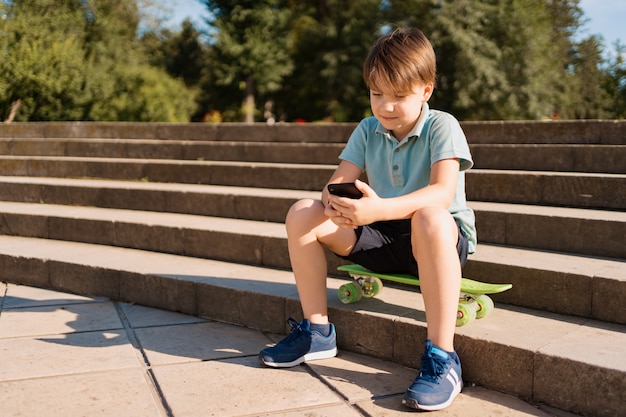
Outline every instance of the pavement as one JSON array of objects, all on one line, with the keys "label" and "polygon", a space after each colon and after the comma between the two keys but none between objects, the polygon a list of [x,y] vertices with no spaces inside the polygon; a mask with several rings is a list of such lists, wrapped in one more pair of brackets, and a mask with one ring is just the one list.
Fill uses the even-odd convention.
[{"label": "pavement", "polygon": [[[402,394],[415,377],[417,370],[343,350],[336,358],[319,361],[289,369],[270,369],[259,364],[257,358],[260,349],[279,340],[281,336],[192,316],[99,298],[94,298],[0,282],[0,416],[64,416],[171,416],[310,416],[346,417],[359,416],[403,416],[415,412],[401,405]],[[445,410],[428,413],[433,416],[539,416],[572,416],[563,412],[533,405],[514,397],[475,386],[466,386],[452,406]]]}]

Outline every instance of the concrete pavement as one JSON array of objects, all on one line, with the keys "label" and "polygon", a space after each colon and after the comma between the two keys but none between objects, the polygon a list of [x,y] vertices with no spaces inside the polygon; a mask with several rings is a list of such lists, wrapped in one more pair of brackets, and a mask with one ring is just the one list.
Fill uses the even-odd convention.
[{"label": "concrete pavement", "polygon": [[[342,416],[400,416],[413,412],[400,404],[404,391],[418,371],[400,365],[345,351],[337,357],[286,370],[264,368],[257,361],[258,350],[276,341],[280,336],[182,314],[135,305],[0,282],[0,416],[134,416]],[[560,411],[536,407],[511,396],[468,385],[449,409],[429,414],[435,416],[572,416]]]}]

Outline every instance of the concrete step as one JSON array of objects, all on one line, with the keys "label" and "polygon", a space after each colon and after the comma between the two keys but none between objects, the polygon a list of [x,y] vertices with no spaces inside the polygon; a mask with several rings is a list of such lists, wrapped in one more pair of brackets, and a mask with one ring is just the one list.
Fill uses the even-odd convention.
[{"label": "concrete step", "polygon": [[[225,141],[154,140],[144,139],[49,139],[22,138],[18,139],[0,139],[0,155],[29,156],[57,156],[160,159],[239,161],[287,163],[336,164],[340,153],[346,143],[300,143]],[[475,144],[470,147],[475,161],[475,169],[503,169],[541,171],[587,172],[621,174],[626,172],[626,145],[584,145],[488,144]]]},{"label": "concrete step", "polygon": [[[58,205],[0,202],[0,234],[54,239],[130,248],[286,269],[290,268],[284,224],[277,223],[183,214],[89,207],[74,207]],[[626,323],[626,311],[619,306],[620,295],[626,296],[626,263],[618,259],[603,259],[526,249],[480,244],[477,253],[471,256],[464,272],[466,277],[487,282],[513,282],[514,290],[493,297],[512,304],[585,317],[593,317],[616,323]],[[345,262],[328,253],[329,274],[337,275],[336,267]]]},{"label": "concrete step", "polygon": [[540,205],[617,210],[624,210],[626,206],[626,174],[565,173],[555,172],[531,171],[489,170],[473,169],[466,174],[466,192],[468,200],[534,205]]},{"label": "concrete step", "polygon": [[503,245],[547,250],[626,259],[626,248],[624,244],[624,236],[626,236],[626,211],[613,211],[498,203],[470,202],[467,204],[474,209],[476,214],[476,224],[479,241]]},{"label": "concrete step", "polygon": [[[302,316],[291,272],[245,265],[90,244],[18,237],[0,236],[0,279],[9,282],[107,298],[196,315],[275,333],[285,333],[284,318]],[[615,416],[623,411],[623,388],[626,384],[626,327],[499,304],[491,316],[457,330],[456,346],[463,363],[464,378],[470,386],[474,383],[526,399],[584,415]],[[405,288],[386,287],[379,297],[350,305],[343,305],[337,300],[335,292],[345,279],[328,278],[330,315],[337,327],[340,348],[414,367],[418,367],[416,351],[426,336],[422,296]]]},{"label": "concrete step", "polygon": [[590,173],[605,173],[622,174],[626,172],[626,145],[574,145],[570,144],[564,145],[508,144],[496,144],[488,145],[471,145],[471,151],[475,164],[474,169],[520,170],[531,171],[552,171]]},{"label": "concrete step", "polygon": [[[174,139],[201,140],[297,142],[346,142],[357,123],[299,124],[279,123],[271,126],[263,123],[250,124],[236,123],[214,124],[192,123],[122,123],[100,122],[46,122],[44,123],[16,123],[0,125],[0,138],[110,138],[155,139],[167,140]],[[572,120],[560,121],[504,121],[482,122],[460,122],[470,144],[500,144],[507,143],[530,144],[603,144],[626,145],[626,120]]]},{"label": "concrete step", "polygon": [[[158,182],[171,182],[283,189],[293,189],[313,191],[321,190],[336,167],[331,165],[259,163],[228,161],[194,161],[105,158],[0,156],[0,175],[72,178],[93,178]],[[527,171],[485,170],[473,169],[465,175],[468,200],[525,204],[548,205],[623,210],[626,206],[626,174],[594,174]]]},{"label": "concrete step", "polygon": [[558,121],[554,120],[540,121],[492,121],[460,122],[470,144],[601,144],[626,145],[626,121],[622,120],[568,120]]},{"label": "concrete step", "polygon": [[[0,200],[17,202],[88,206],[200,215],[282,223],[288,210],[295,201],[305,198],[319,199],[319,192],[186,184],[155,183],[28,177],[0,177]],[[626,212],[478,202],[468,203],[475,211],[480,242],[618,258],[626,258],[626,248],[622,243],[622,236],[626,235]],[[571,230],[576,232],[572,237]]]},{"label": "concrete step", "polygon": [[29,156],[62,156],[108,158],[163,159],[190,160],[236,161],[286,163],[337,164],[339,155],[346,143],[299,143],[228,141],[151,140],[147,139],[47,139],[26,138],[22,139],[0,139],[0,155]]},{"label": "concrete step", "polygon": [[0,125],[0,138],[81,138],[124,139],[156,139],[163,140],[178,139],[206,141],[314,142],[319,143],[345,142],[348,138],[356,125],[355,123],[330,123],[298,124],[282,123],[271,125],[260,123],[253,124],[243,123],[210,124],[206,123],[153,123],[131,122],[45,122],[43,123],[16,123]]}]

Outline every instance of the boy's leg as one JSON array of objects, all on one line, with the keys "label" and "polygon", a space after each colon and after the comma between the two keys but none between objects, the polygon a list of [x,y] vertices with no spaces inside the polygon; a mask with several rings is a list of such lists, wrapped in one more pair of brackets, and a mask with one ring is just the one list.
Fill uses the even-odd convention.
[{"label": "boy's leg", "polygon": [[333,325],[328,322],[326,281],[327,275],[327,264],[323,246],[327,246],[337,254],[348,254],[356,241],[356,235],[353,230],[337,227],[324,213],[324,207],[321,202],[312,200],[301,200],[291,207],[286,219],[289,253],[304,316],[304,320],[300,324],[291,318],[289,322],[293,329],[289,335],[273,347],[265,349],[260,353],[260,361],[266,365],[276,367],[287,367],[296,365],[305,361],[336,356],[336,337]]},{"label": "boy's leg", "polygon": [[457,251],[458,227],[453,218],[448,211],[435,207],[428,207],[417,212],[412,219],[412,242],[413,252],[418,265],[421,291],[424,299],[426,314],[428,338],[437,346],[449,352],[454,350],[453,344],[455,331],[458,300],[462,270]]},{"label": "boy's leg", "polygon": [[326,285],[327,271],[327,262],[323,247],[326,246],[334,252],[340,255],[347,255],[351,250],[356,240],[356,233],[350,229],[340,228],[324,215],[324,207],[320,201],[312,200],[301,200],[292,206],[286,218],[289,254],[303,311],[304,317],[313,323],[322,324],[328,323],[327,306],[327,289]]},{"label": "boy's leg", "polygon": [[459,237],[458,227],[453,218],[447,211],[437,207],[427,207],[416,212],[412,219],[412,243],[413,253],[418,265],[421,291],[424,299],[426,315],[428,339],[425,344],[425,351],[422,357],[419,374],[404,396],[403,403],[409,407],[427,410],[438,410],[449,406],[461,390],[463,385],[460,360],[454,350],[454,338],[458,298],[460,290],[461,266],[457,249],[457,241]]}]

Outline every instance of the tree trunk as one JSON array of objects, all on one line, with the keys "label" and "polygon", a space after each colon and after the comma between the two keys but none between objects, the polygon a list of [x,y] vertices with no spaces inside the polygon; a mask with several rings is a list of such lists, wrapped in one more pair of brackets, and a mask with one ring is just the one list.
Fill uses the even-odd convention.
[{"label": "tree trunk", "polygon": [[4,124],[11,124],[14,119],[16,115],[18,110],[22,103],[22,99],[18,99],[11,104],[11,109],[9,115],[5,121],[4,120]]},{"label": "tree trunk", "polygon": [[245,96],[243,105],[244,121],[246,123],[254,123],[255,102],[254,91],[254,75],[247,76],[246,83]]}]

